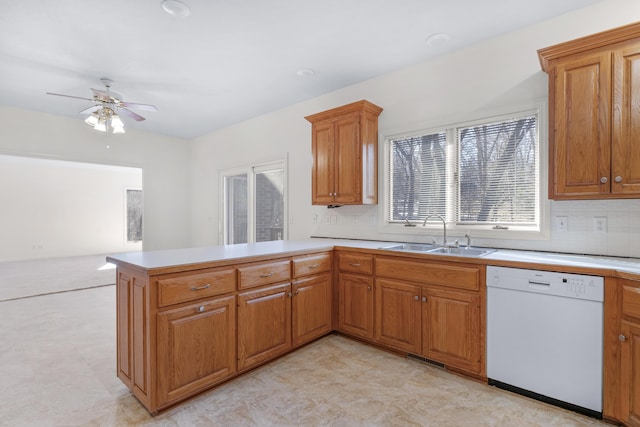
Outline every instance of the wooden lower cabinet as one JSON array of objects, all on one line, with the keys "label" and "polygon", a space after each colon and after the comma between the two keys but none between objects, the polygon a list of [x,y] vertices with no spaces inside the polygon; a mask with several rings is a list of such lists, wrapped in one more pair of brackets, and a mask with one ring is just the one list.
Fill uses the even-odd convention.
[{"label": "wooden lower cabinet", "polygon": [[197,391],[222,381],[236,372],[236,359],[235,324],[236,308],[235,295],[200,302],[184,307],[161,311],[157,315],[157,382],[158,398],[157,405],[161,406],[193,394]]},{"label": "wooden lower cabinet", "polygon": [[332,330],[332,294],[331,290],[332,284],[330,273],[309,277],[294,281],[292,285],[292,341],[294,348],[328,333]]},{"label": "wooden lower cabinet", "polygon": [[422,305],[421,301],[422,293],[422,287],[400,281],[387,279],[376,279],[375,283],[376,305],[376,312],[375,339],[378,343],[411,353],[419,355],[422,351]]},{"label": "wooden lower cabinet", "polygon": [[441,362],[448,366],[477,374],[481,374],[481,331],[480,300],[479,295],[470,292],[434,289],[427,288],[423,290],[422,331],[422,353],[427,358]]},{"label": "wooden lower cabinet", "polygon": [[292,345],[291,334],[291,283],[273,285],[238,294],[238,312],[237,316],[238,328],[238,370],[241,371],[255,366],[290,350]]},{"label": "wooden lower cabinet", "polygon": [[338,328],[343,332],[357,336],[370,339],[374,339],[374,295],[373,288],[374,282],[372,277],[363,275],[340,273],[338,281],[339,295],[339,303]]},{"label": "wooden lower cabinet", "polygon": [[436,289],[426,286],[388,279],[376,279],[376,316],[375,339],[377,343],[424,357],[476,375],[481,374],[481,337],[480,297],[477,293],[464,291]]},{"label": "wooden lower cabinet", "polygon": [[621,368],[620,372],[621,384],[621,408],[624,419],[623,420],[627,425],[635,427],[640,427],[640,322],[636,323],[622,321],[621,333],[624,340],[621,344]]}]

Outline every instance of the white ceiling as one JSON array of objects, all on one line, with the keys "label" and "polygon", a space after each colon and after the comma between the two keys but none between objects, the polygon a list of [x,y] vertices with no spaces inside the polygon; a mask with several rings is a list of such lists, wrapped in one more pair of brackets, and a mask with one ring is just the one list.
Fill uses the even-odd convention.
[{"label": "white ceiling", "polygon": [[[189,139],[246,119],[302,101],[564,13],[595,3],[599,0],[313,0],[182,0],[192,8],[190,17],[178,18],[163,11],[158,0],[0,0],[0,104],[81,118],[78,112],[90,106],[91,102],[45,95],[53,92],[91,98],[90,88],[101,88],[100,76],[114,79],[113,89],[127,101],[154,104],[160,109],[157,113],[138,111],[148,119],[138,123],[125,116],[125,127]],[[429,44],[425,40],[433,33],[447,33],[450,37],[449,42]],[[314,75],[300,78],[296,72],[301,69],[313,69]]]}]

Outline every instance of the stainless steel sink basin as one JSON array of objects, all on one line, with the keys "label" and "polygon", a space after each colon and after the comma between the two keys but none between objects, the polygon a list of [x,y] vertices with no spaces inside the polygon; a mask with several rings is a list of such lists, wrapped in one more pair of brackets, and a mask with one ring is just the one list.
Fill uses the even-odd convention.
[{"label": "stainless steel sink basin", "polygon": [[380,247],[380,249],[399,251],[427,252],[439,247],[431,244],[409,243],[402,243],[400,244],[395,244],[387,246]]},{"label": "stainless steel sink basin", "polygon": [[495,252],[497,249],[483,248],[448,247],[443,247],[431,244],[409,243],[401,243],[380,247],[379,249],[398,251],[415,252],[449,255],[475,257],[480,257]]},{"label": "stainless steel sink basin", "polygon": [[429,253],[440,254],[444,254],[460,256],[479,257],[492,253],[496,251],[496,249],[484,248],[475,248],[453,247],[440,247],[435,249],[428,251]]}]

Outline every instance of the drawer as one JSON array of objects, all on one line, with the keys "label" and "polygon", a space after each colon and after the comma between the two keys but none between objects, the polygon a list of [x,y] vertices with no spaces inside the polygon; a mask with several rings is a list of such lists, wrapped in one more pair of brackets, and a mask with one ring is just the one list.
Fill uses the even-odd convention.
[{"label": "drawer", "polygon": [[331,253],[323,253],[319,254],[293,258],[293,277],[296,278],[313,274],[329,271],[331,270]]},{"label": "drawer", "polygon": [[376,260],[376,276],[398,279],[402,279],[418,283],[439,285],[456,288],[472,290],[478,290],[480,282],[480,268],[468,265],[444,264],[428,262],[420,262],[395,258],[378,257]]},{"label": "drawer", "polygon": [[236,274],[234,269],[224,268],[226,269],[218,269],[202,270],[197,273],[183,274],[185,273],[179,273],[163,276],[157,281],[158,293],[158,306],[160,307],[231,292],[235,290],[236,280]]},{"label": "drawer", "polygon": [[623,315],[634,316],[632,317],[640,318],[640,287],[629,286],[624,284],[622,287],[622,309]]},{"label": "drawer", "polygon": [[343,271],[367,274],[373,274],[373,255],[367,254],[361,254],[345,252],[338,253],[339,265],[339,269]]},{"label": "drawer", "polygon": [[290,264],[289,258],[285,260],[265,263],[251,264],[238,267],[239,284],[239,288],[243,289],[255,287],[278,282],[288,281],[291,279]]}]

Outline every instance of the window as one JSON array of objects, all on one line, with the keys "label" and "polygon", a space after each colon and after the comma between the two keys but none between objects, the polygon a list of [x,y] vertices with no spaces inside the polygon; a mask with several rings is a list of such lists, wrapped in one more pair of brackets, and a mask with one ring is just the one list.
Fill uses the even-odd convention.
[{"label": "window", "polygon": [[223,238],[224,244],[250,243],[285,239],[287,222],[286,213],[286,170],[284,162],[279,162],[224,171],[222,175],[223,192]]},{"label": "window", "polygon": [[388,138],[386,142],[387,156],[387,198],[385,202],[385,217],[388,224],[410,222],[421,223],[430,214],[441,214],[449,224],[466,228],[536,230],[540,229],[540,165],[538,129],[539,123],[537,110],[524,113],[451,126],[441,129]]},{"label": "window", "polygon": [[126,233],[127,243],[137,243],[142,241],[142,235],[143,229],[142,225],[143,215],[143,207],[142,190],[136,189],[126,189]]}]

